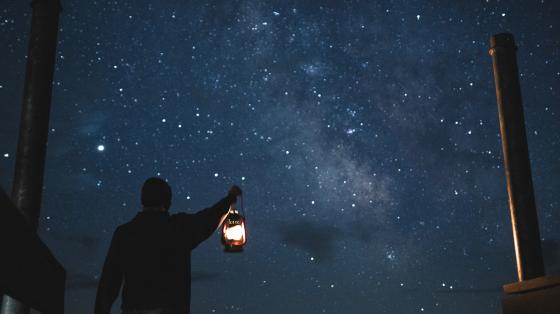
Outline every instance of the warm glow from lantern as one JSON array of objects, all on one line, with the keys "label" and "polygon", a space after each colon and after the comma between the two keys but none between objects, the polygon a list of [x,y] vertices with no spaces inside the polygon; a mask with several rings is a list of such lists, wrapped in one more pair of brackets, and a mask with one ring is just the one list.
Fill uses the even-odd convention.
[{"label": "warm glow from lantern", "polygon": [[231,211],[225,219],[223,223],[222,232],[222,243],[226,252],[241,252],[243,248],[246,243],[246,233],[245,226],[244,217],[236,211]]},{"label": "warm glow from lantern", "polygon": [[245,232],[244,227],[243,225],[236,225],[231,227],[225,228],[225,235],[226,239],[235,241],[239,241],[243,240],[245,236]]}]

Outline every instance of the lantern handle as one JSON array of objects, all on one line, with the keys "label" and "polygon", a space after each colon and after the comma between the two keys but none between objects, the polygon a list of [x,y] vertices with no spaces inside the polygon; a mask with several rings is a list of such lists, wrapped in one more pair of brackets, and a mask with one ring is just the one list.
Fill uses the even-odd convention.
[{"label": "lantern handle", "polygon": [[243,196],[242,194],[238,196],[240,205],[238,210],[238,208],[233,204],[230,204],[228,211],[222,218],[220,224],[221,226],[225,218],[229,213],[233,213],[236,208],[246,219],[246,212],[244,206],[243,200]]},{"label": "lantern handle", "polygon": [[240,210],[239,210],[245,218],[247,218],[246,211],[244,205],[244,198],[242,193],[239,197],[240,199]]}]

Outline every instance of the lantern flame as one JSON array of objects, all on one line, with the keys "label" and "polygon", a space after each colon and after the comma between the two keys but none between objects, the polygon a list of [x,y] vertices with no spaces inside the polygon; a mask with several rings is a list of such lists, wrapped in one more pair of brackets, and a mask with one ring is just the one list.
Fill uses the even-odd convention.
[{"label": "lantern flame", "polygon": [[243,241],[245,237],[245,229],[243,224],[241,225],[236,225],[231,227],[225,228],[224,233],[225,231],[225,237],[227,240],[238,241]]}]

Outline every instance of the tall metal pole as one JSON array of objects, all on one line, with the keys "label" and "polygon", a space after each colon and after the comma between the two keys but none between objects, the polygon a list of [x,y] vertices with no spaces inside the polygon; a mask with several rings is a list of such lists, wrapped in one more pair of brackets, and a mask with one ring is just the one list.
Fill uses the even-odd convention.
[{"label": "tall metal pole", "polygon": [[[38,226],[43,184],[45,158],[52,90],[52,84],[55,64],[59,15],[61,8],[60,0],[33,0],[31,5],[33,10],[31,23],[23,98],[13,186],[12,191],[12,201],[25,217],[35,230]],[[1,314],[24,314],[29,313],[29,307],[8,296],[3,297]]]},{"label": "tall metal pole", "polygon": [[518,276],[519,281],[531,279],[545,275],[541,246],[537,214],[534,195],[524,118],[516,57],[516,47],[513,35],[508,33],[493,35],[490,40],[490,54],[492,58],[498,108],[501,138],[510,212],[512,225]]}]

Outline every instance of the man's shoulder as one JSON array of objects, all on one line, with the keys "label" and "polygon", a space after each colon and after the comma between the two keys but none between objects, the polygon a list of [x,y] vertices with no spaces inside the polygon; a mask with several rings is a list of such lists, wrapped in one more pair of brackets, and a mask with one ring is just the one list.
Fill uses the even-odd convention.
[{"label": "man's shoulder", "polygon": [[133,218],[132,220],[117,226],[114,232],[115,235],[120,234],[127,233],[131,232],[129,231],[134,228],[135,222]]},{"label": "man's shoulder", "polygon": [[171,225],[182,227],[189,227],[197,223],[196,216],[197,215],[185,212],[179,212],[169,216]]},{"label": "man's shoulder", "polygon": [[171,221],[178,221],[191,220],[194,215],[189,213],[183,212],[177,212],[179,213],[175,213],[169,216]]}]

